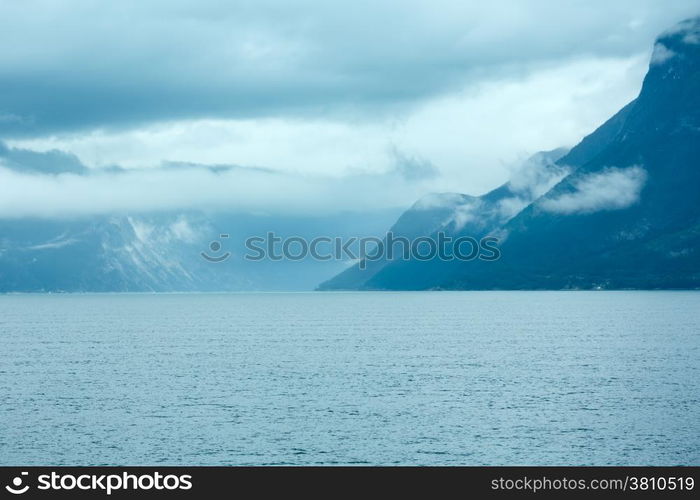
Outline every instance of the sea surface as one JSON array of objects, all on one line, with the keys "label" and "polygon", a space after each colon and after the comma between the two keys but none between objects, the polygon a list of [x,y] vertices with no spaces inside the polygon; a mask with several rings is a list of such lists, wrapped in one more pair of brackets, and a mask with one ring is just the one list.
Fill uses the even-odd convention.
[{"label": "sea surface", "polygon": [[652,465],[700,464],[700,292],[382,292],[348,293],[0,295],[0,465],[309,464],[427,464]]}]

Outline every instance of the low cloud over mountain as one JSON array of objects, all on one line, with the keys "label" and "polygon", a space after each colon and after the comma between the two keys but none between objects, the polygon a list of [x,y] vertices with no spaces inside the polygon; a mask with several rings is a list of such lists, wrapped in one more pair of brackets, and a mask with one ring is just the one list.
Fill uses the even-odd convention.
[{"label": "low cloud over mountain", "polygon": [[571,181],[575,191],[552,198],[544,199],[538,206],[546,211],[565,214],[582,213],[590,213],[602,210],[610,210],[626,208],[639,200],[640,193],[647,178],[646,172],[642,167],[634,166],[623,169],[615,168],[607,168],[600,172],[585,175]]}]

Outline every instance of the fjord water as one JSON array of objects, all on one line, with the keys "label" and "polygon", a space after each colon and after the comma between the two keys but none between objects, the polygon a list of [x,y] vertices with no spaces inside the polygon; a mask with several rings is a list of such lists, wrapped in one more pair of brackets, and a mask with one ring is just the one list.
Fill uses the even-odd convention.
[{"label": "fjord water", "polygon": [[0,295],[0,339],[3,349],[0,367],[0,464],[48,464],[650,464],[700,464],[700,292],[462,292],[368,293],[101,295]]}]

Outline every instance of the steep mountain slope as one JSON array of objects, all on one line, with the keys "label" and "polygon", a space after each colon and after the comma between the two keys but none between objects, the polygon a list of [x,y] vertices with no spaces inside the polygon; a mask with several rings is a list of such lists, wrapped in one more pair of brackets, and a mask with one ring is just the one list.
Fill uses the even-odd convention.
[{"label": "steep mountain slope", "polygon": [[[466,233],[472,236],[481,237],[498,228],[520,210],[548,189],[566,174],[567,170],[554,162],[567,152],[564,148],[551,151],[537,153],[527,160],[514,175],[512,180],[484,195],[478,197],[456,193],[438,193],[427,195],[419,200],[397,220],[388,233],[392,235],[394,243],[393,252],[396,257],[404,251],[405,245],[397,241],[401,238],[411,241],[419,237],[434,234],[439,231],[452,237]],[[358,263],[318,287],[322,290],[362,288],[367,281],[386,267],[397,264],[395,258],[389,259],[386,251],[380,259],[365,259],[362,263]],[[384,248],[388,248],[390,240],[387,235],[384,239]]]},{"label": "steep mountain slope", "polygon": [[491,233],[500,238],[501,259],[493,262],[428,261],[398,261],[385,266],[362,284],[364,289],[415,289],[438,288],[461,289],[664,288],[700,288],[700,78],[700,19],[692,19],[659,36],[640,96],[558,161],[559,165],[571,167],[573,172],[545,194]]}]

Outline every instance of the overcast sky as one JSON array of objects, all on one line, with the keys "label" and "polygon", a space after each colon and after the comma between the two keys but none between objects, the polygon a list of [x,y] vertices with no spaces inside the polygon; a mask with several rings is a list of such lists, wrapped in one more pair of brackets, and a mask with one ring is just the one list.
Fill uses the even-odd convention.
[{"label": "overcast sky", "polygon": [[[504,182],[518,162],[534,152],[574,144],[638,94],[656,35],[682,19],[700,14],[699,0],[631,0],[353,1],[149,1],[26,0],[0,2],[0,141],[13,148],[44,152],[55,149],[92,169],[118,166],[132,173],[105,171],[88,176],[74,172],[42,178],[0,165],[0,216],[38,213],[107,211],[115,205],[133,210],[223,204],[235,197],[241,207],[281,206],[328,210],[405,204],[428,191],[454,191],[477,195]],[[189,179],[162,166],[172,162],[257,167],[280,172],[272,183],[258,170],[229,171],[224,176],[205,169],[188,170]]]}]

